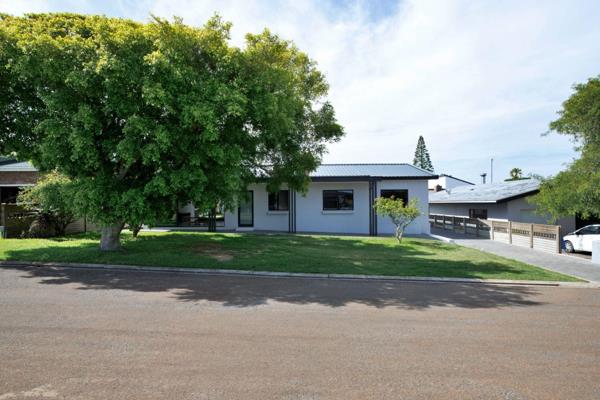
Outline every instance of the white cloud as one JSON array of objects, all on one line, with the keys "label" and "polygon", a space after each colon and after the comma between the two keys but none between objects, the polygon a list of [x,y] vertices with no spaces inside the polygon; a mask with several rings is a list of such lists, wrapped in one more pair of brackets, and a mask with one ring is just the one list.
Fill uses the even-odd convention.
[{"label": "white cloud", "polygon": [[[516,166],[527,172],[553,174],[574,156],[568,139],[555,135],[540,137],[570,91],[571,85],[600,73],[600,29],[596,19],[600,13],[600,3],[588,1],[527,2],[406,1],[392,7],[381,7],[386,14],[373,19],[373,10],[367,1],[359,1],[342,6],[317,0],[237,1],[148,0],[141,2],[123,0],[112,3],[112,8],[103,8],[104,2],[52,3],[50,8],[83,12],[100,12],[144,20],[151,13],[165,17],[182,16],[188,24],[200,25],[216,12],[234,23],[232,42],[242,46],[245,32],[257,32],[266,27],[297,44],[318,62],[331,84],[330,97],[348,134],[340,143],[330,146],[327,162],[411,162],[418,134],[424,135],[437,170],[475,180],[488,166],[490,157],[495,157],[497,178],[506,175],[509,169]],[[38,11],[41,1],[23,1],[15,12]]]}]

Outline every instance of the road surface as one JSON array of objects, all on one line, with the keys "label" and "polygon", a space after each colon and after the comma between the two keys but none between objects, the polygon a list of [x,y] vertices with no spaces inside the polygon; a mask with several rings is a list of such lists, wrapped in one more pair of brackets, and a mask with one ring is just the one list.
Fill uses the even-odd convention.
[{"label": "road surface", "polygon": [[600,399],[600,289],[587,289],[442,283],[404,283],[388,281],[345,281],[103,271],[53,268],[0,268],[0,399],[264,399]]}]

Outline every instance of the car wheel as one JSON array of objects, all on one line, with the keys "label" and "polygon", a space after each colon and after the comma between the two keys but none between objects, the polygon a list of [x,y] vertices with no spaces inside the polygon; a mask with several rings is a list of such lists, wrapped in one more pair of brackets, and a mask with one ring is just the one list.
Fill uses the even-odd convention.
[{"label": "car wheel", "polygon": [[574,253],[575,250],[574,249],[573,244],[569,241],[565,241],[565,251],[568,253]]}]

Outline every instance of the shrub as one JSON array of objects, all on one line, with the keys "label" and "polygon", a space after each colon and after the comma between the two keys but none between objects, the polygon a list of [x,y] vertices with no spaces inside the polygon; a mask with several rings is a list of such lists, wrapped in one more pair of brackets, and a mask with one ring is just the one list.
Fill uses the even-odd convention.
[{"label": "shrub", "polygon": [[400,244],[405,228],[417,218],[421,213],[418,207],[419,201],[417,198],[412,198],[405,207],[402,199],[392,197],[388,198],[380,197],[375,200],[374,207],[378,215],[389,217],[396,227],[395,232],[395,236]]}]

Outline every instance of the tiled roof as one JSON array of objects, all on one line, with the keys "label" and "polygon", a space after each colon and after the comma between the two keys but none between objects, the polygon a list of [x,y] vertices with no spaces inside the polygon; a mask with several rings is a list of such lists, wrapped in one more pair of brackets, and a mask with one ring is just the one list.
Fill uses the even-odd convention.
[{"label": "tiled roof", "polygon": [[413,179],[417,178],[428,179],[437,178],[437,175],[416,167],[412,165],[404,163],[383,163],[379,164],[322,164],[314,171],[309,175],[313,178],[357,177],[376,178],[408,178]]},{"label": "tiled roof", "polygon": [[539,181],[532,179],[503,182],[491,184],[467,185],[456,187],[450,190],[445,190],[434,193],[430,193],[429,200],[430,203],[495,203],[536,193],[539,189]]}]

